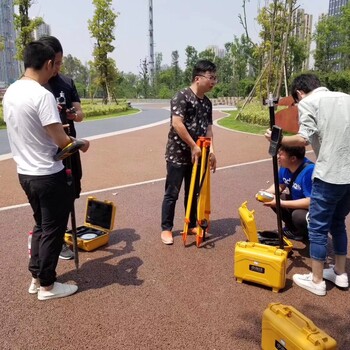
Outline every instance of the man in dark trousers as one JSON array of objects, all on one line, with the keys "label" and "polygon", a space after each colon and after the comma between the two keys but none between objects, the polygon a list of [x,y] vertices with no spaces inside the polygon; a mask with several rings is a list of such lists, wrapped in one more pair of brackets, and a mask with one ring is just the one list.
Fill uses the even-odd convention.
[{"label": "man in dark trousers", "polygon": [[[13,157],[17,165],[17,170],[20,183],[27,196],[32,209],[35,222],[31,245],[31,257],[29,263],[29,270],[33,276],[28,292],[32,294],[37,294],[39,300],[46,300],[68,296],[76,292],[78,287],[74,285],[56,282],[56,268],[66,228],[70,210],[74,199],[67,182],[67,176],[62,161],[55,161],[54,158],[59,148],[63,148],[72,142],[72,138],[66,134],[62,125],[55,100],[52,94],[43,87],[54,73],[55,53],[50,47],[40,42],[32,42],[25,47],[24,54],[24,63],[25,71],[24,75],[7,89],[3,99],[4,117],[7,127],[7,131]],[[82,150],[87,151],[90,143],[83,139],[84,143]]]},{"label": "man in dark trousers", "polygon": [[[60,109],[60,114],[61,120],[65,127],[66,132],[71,136],[76,137],[75,122],[81,122],[84,117],[78,93],[73,80],[70,78],[60,73],[63,60],[63,49],[61,43],[56,37],[50,36],[44,36],[39,39],[39,41],[51,47],[55,53],[55,68],[53,77],[48,82],[45,87],[52,92],[57,102]],[[72,173],[74,180],[75,198],[79,198],[81,190],[82,167],[79,152],[72,155],[70,160],[72,169]],[[70,248],[64,243],[59,257],[65,260],[74,259],[74,254]],[[64,165],[67,166],[66,160],[64,160]],[[64,102],[64,106],[61,102]]]},{"label": "man in dark trousers", "polygon": [[[282,194],[280,203],[281,209],[282,219],[286,225],[283,230],[284,235],[290,239],[300,241],[308,239],[307,221],[307,217],[309,209],[312,186],[312,175],[314,168],[314,164],[309,159],[305,157],[305,147],[291,147],[281,146],[278,153],[279,173],[279,189]],[[276,209],[276,200],[264,202],[264,205],[270,207],[275,211]],[[275,187],[273,184],[264,191],[275,194]]]},{"label": "man in dark trousers", "polygon": [[[161,239],[164,244],[173,244],[173,238],[172,233],[176,202],[178,198],[183,179],[185,183],[185,206],[186,208],[188,198],[193,164],[201,155],[201,148],[195,143],[200,136],[213,137],[212,126],[212,105],[210,99],[204,94],[211,90],[217,84],[216,68],[215,64],[207,60],[199,60],[193,68],[191,86],[180,91],[171,99],[171,122],[165,156],[167,165],[167,172],[164,197],[162,205],[161,231]],[[194,200],[192,204],[189,227],[191,232],[196,226],[196,201]],[[213,150],[213,142],[211,142],[209,159],[211,170],[215,172],[216,166],[216,159]]]}]

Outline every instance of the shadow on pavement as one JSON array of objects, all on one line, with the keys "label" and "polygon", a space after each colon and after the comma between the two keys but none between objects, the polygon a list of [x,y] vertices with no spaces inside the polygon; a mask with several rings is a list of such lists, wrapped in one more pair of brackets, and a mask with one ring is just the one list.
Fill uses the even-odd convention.
[{"label": "shadow on pavement", "polygon": [[[78,272],[73,270],[63,274],[59,277],[61,282],[74,281],[79,285],[79,291],[86,291],[90,289],[97,289],[106,287],[115,283],[125,286],[131,285],[140,286],[144,281],[137,278],[137,274],[139,267],[144,263],[141,259],[135,256],[117,260],[117,258],[130,253],[134,251],[133,242],[139,240],[140,236],[132,229],[121,229],[112,232],[108,246],[99,248],[99,255],[104,255],[96,258],[88,258],[81,266]],[[82,256],[85,254],[91,254],[88,252],[82,252]]]}]

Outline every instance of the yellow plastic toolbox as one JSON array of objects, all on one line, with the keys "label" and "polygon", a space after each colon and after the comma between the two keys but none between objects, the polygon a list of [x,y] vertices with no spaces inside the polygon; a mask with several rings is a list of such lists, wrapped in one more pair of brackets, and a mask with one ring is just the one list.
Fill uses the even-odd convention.
[{"label": "yellow plastic toolbox", "polygon": [[[77,227],[77,239],[78,247],[83,250],[88,251],[94,250],[101,246],[105,245],[109,242],[110,232],[113,228],[115,218],[116,208],[113,202],[109,201],[100,201],[93,197],[88,197],[86,207],[85,220],[82,226]],[[65,242],[70,245],[73,245],[72,236],[72,231],[68,230],[65,234]]]},{"label": "yellow plastic toolbox", "polygon": [[238,282],[248,281],[266,286],[271,287],[274,292],[278,292],[285,287],[286,277],[286,271],[287,253],[285,250],[275,247],[253,242],[245,242],[241,241],[236,243],[234,255],[234,275]]},{"label": "yellow plastic toolbox", "polygon": [[271,303],[265,310],[263,314],[262,325],[262,350],[271,350],[275,349],[282,350],[332,350],[337,349],[337,344],[336,340],[328,335],[320,329],[309,319],[293,307],[276,303]]},{"label": "yellow plastic toolbox", "polygon": [[[279,246],[279,240],[278,233],[273,231],[258,231],[257,228],[254,215],[255,210],[249,210],[247,206],[247,200],[238,209],[241,225],[244,232],[249,242],[254,242],[274,246]],[[285,237],[283,237],[284,245],[284,249],[288,252],[292,251],[293,245],[291,241]]]}]

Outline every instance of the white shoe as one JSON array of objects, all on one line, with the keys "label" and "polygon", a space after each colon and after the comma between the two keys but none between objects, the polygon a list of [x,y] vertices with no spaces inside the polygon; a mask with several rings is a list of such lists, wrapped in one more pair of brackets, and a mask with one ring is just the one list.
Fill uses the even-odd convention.
[{"label": "white shoe", "polygon": [[329,265],[329,268],[323,270],[323,278],[334,283],[337,286],[341,288],[348,288],[349,286],[348,277],[347,273],[344,273],[339,275],[335,273],[334,269],[334,265]]},{"label": "white shoe", "polygon": [[59,282],[54,282],[54,285],[52,289],[48,291],[42,290],[40,289],[38,292],[38,299],[41,300],[46,300],[65,297],[73,294],[78,290],[78,286],[74,285],[58,283]]},{"label": "white shoe", "polygon": [[38,279],[32,278],[31,284],[30,285],[28,291],[30,294],[34,294],[38,293],[38,289],[39,291],[40,285]]},{"label": "white shoe", "polygon": [[171,231],[166,230],[161,232],[161,239],[164,244],[168,245],[172,245],[174,242],[173,238],[172,233]]},{"label": "white shoe", "polygon": [[326,295],[326,286],[325,281],[321,281],[323,282],[317,284],[313,282],[313,275],[314,274],[311,273],[307,274],[295,274],[293,275],[293,279],[294,283],[298,285],[298,286],[307,290],[317,295],[322,296]]}]

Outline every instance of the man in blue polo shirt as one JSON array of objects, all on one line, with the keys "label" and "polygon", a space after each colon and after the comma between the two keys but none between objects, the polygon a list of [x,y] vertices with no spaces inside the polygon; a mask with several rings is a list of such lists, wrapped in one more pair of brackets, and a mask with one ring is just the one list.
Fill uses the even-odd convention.
[{"label": "man in blue polo shirt", "polygon": [[[307,221],[307,217],[309,209],[312,184],[312,175],[314,168],[314,164],[309,159],[305,157],[305,147],[291,147],[281,146],[278,153],[278,162],[280,167],[279,172],[279,186],[281,194],[281,213],[282,219],[286,226],[283,229],[285,237],[295,240],[304,240],[308,238]],[[264,205],[270,207],[275,211],[276,203],[275,199],[269,202],[264,202]],[[274,194],[275,192],[274,184],[264,191]]]}]

